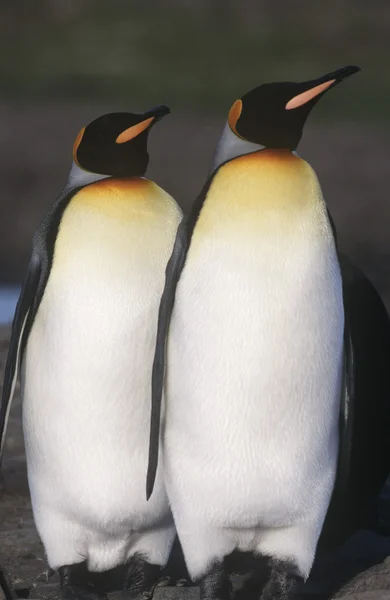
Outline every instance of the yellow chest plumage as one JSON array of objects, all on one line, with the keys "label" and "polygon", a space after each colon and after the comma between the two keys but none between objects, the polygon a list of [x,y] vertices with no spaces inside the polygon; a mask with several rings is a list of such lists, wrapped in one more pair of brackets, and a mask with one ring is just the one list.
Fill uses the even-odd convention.
[{"label": "yellow chest plumage", "polygon": [[193,234],[192,244],[196,246],[203,237],[210,235],[216,235],[223,230],[227,233],[240,230],[242,235],[266,236],[273,229],[279,233],[287,235],[293,231],[306,212],[317,213],[319,219],[324,213],[324,204],[320,186],[316,176],[310,165],[287,150],[271,150],[267,149],[237,158],[222,166],[214,178],[209,190]]},{"label": "yellow chest plumage", "polygon": [[174,234],[180,211],[171,196],[150,180],[139,178],[107,178],[85,187],[74,195],[64,212],[56,239],[53,268],[75,258],[80,251],[87,249],[93,264],[93,256],[115,254],[117,262],[131,260],[132,255],[139,256],[143,254],[146,259],[160,248],[164,249]]},{"label": "yellow chest plumage", "polygon": [[107,178],[82,188],[72,199],[66,212],[71,212],[79,210],[88,210],[107,218],[117,219],[122,222],[137,219],[141,220],[161,214],[171,198],[165,191],[152,181],[142,178]]}]

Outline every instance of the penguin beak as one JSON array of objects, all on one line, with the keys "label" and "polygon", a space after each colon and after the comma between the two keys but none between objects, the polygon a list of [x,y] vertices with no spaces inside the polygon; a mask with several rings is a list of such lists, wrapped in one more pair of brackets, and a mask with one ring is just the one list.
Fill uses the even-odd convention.
[{"label": "penguin beak", "polygon": [[288,101],[285,107],[286,110],[296,109],[313,100],[317,101],[321,95],[344,80],[348,77],[362,70],[356,66],[347,66],[325,75],[315,80],[305,82],[299,85],[302,91]]},{"label": "penguin beak", "polygon": [[170,108],[164,105],[160,105],[144,113],[144,118],[147,119],[153,117],[153,125],[165,116],[171,113]]}]

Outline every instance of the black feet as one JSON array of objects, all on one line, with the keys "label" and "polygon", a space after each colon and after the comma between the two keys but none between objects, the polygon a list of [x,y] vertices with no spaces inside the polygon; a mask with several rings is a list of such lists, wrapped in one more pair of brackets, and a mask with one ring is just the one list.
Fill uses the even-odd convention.
[{"label": "black feet", "polygon": [[200,595],[200,600],[229,600],[231,592],[231,583],[226,569],[224,563],[216,563],[211,570],[202,580],[199,581]]},{"label": "black feet", "polygon": [[85,562],[62,567],[58,570],[60,577],[60,592],[61,600],[105,600],[106,596],[98,591],[91,582],[89,573]]},{"label": "black feet", "polygon": [[298,600],[299,596],[299,593],[303,580],[296,567],[292,563],[271,559],[269,562],[270,572],[268,580],[263,589],[261,596],[260,595],[261,600]]},{"label": "black feet", "polygon": [[247,557],[246,564],[240,564],[234,559],[233,564],[229,556],[221,563],[215,564],[212,569],[203,579],[198,582],[200,590],[200,600],[230,600],[232,589],[228,571],[246,572],[247,577],[244,582],[242,588],[237,590],[234,596],[234,600],[298,600],[298,596],[303,579],[293,564],[262,556],[252,556]]},{"label": "black feet", "polygon": [[294,564],[286,561],[278,560],[268,556],[256,555],[249,553],[236,552],[225,559],[226,564],[230,573],[239,573],[245,577],[241,577],[241,586],[236,586],[236,591],[234,595],[234,600],[298,600],[303,579]]},{"label": "black feet", "polygon": [[262,593],[266,585],[270,578],[271,570],[271,558],[263,556],[256,556],[251,553],[237,553],[236,555],[229,557],[229,572],[239,573],[243,576],[241,587],[238,588],[234,596],[234,600],[258,600],[263,598]]},{"label": "black feet", "polygon": [[155,588],[168,585],[170,582],[170,577],[162,577],[162,571],[161,566],[148,563],[141,555],[134,555],[129,562],[129,566],[123,590],[122,595],[126,600],[148,600],[152,598]]}]

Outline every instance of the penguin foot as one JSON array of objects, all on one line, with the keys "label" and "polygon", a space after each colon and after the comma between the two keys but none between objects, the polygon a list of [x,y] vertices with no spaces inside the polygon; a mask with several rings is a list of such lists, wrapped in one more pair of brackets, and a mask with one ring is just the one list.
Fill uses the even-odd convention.
[{"label": "penguin foot", "polygon": [[210,572],[198,582],[200,590],[200,600],[229,600],[232,588],[232,586],[226,569],[225,568],[224,563],[215,563]]},{"label": "penguin foot", "polygon": [[182,579],[177,580],[175,586],[178,587],[189,587],[191,586],[191,582],[185,578],[180,578]]},{"label": "penguin foot", "polygon": [[304,579],[299,573],[295,565],[289,562],[275,559],[270,559],[269,564],[270,572],[268,580],[263,588],[262,593],[258,595],[258,599],[263,600],[273,600],[276,598],[279,600],[298,600],[300,589]]},{"label": "penguin foot", "polygon": [[262,593],[266,585],[270,578],[272,568],[270,557],[259,555],[255,555],[252,553],[236,553],[234,557],[234,563],[231,564],[231,574],[239,575],[243,576],[242,586],[234,593],[234,600],[258,600],[262,597]]},{"label": "penguin foot", "polygon": [[142,556],[136,554],[131,558],[122,593],[122,597],[126,600],[150,600],[156,587],[161,587],[169,585],[170,581],[170,577],[161,577],[162,569],[160,565],[148,563]]},{"label": "penguin foot", "polygon": [[106,600],[106,596],[98,591],[95,586],[91,583],[89,574],[86,563],[84,562],[76,564],[62,567],[58,569],[60,577],[60,594],[61,600]]}]

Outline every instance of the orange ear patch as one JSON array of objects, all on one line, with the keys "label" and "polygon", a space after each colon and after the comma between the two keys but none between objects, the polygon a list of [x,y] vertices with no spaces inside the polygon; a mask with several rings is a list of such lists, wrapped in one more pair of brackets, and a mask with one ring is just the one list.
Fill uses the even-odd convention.
[{"label": "orange ear patch", "polygon": [[136,137],[146,129],[147,129],[152,122],[156,117],[151,117],[123,131],[117,138],[115,142],[119,144],[127,142]]},{"label": "orange ear patch", "polygon": [[330,87],[337,80],[333,79],[314,87],[296,96],[289,100],[285,107],[286,110],[294,109],[299,107],[305,104],[324,91]]},{"label": "orange ear patch", "polygon": [[237,100],[232,106],[229,112],[228,119],[229,126],[236,135],[239,135],[236,130],[236,124],[241,114],[242,110],[242,102],[241,100]]},{"label": "orange ear patch", "polygon": [[80,166],[77,160],[77,150],[80,144],[83,137],[85,131],[85,127],[81,129],[76,138],[73,147],[73,159],[75,163],[79,166]]}]

